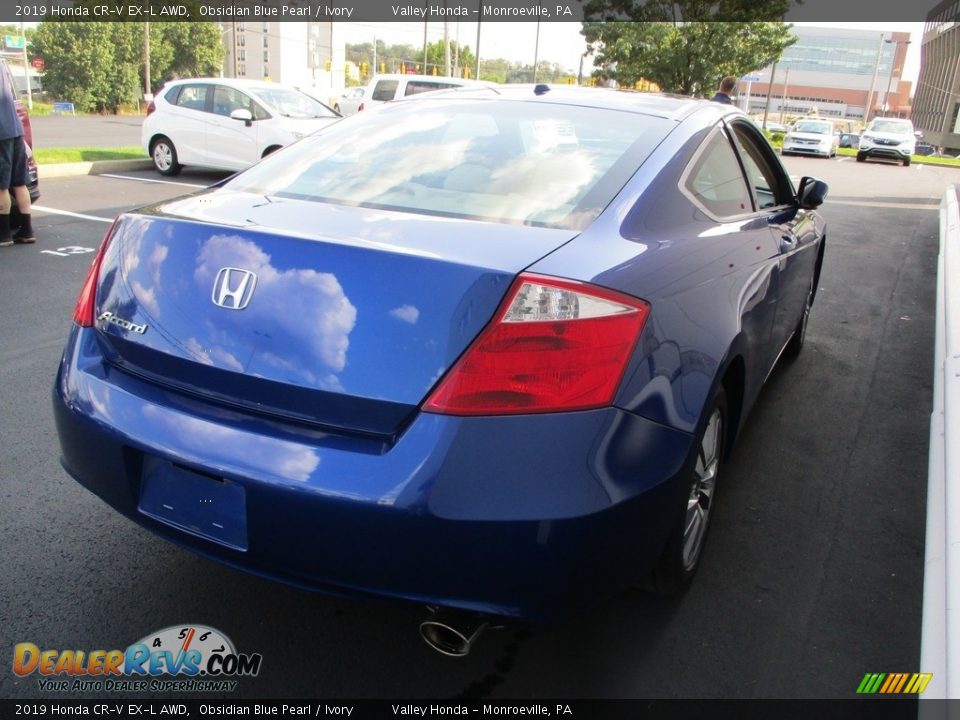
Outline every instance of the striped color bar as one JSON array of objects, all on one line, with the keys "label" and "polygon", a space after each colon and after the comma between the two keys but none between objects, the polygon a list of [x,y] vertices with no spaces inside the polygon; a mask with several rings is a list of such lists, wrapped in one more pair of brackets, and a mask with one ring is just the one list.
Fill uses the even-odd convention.
[{"label": "striped color bar", "polygon": [[867,673],[862,680],[856,691],[859,694],[918,694],[923,693],[933,676],[933,673]]}]

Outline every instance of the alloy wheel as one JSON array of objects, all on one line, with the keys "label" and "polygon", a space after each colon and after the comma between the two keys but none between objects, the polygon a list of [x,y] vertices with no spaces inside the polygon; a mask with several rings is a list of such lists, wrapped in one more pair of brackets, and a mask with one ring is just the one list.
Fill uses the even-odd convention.
[{"label": "alloy wheel", "polygon": [[703,546],[712,505],[720,461],[722,430],[722,413],[718,406],[712,412],[700,443],[690,494],[687,503],[683,539],[683,563],[686,571],[693,570]]}]

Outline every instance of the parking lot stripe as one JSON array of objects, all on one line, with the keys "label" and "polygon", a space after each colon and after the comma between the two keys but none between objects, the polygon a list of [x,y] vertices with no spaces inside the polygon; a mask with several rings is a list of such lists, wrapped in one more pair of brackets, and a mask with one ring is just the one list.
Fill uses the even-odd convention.
[{"label": "parking lot stripe", "polygon": [[174,181],[169,181],[150,178],[143,178],[104,173],[97,176],[110,178],[136,181],[148,183],[177,185],[194,188],[205,188],[209,185],[188,183]]},{"label": "parking lot stripe", "polygon": [[113,222],[113,218],[105,218],[62,210],[53,209],[38,205],[33,205],[32,209],[38,212],[48,214],[61,215],[100,222],[111,223]]}]

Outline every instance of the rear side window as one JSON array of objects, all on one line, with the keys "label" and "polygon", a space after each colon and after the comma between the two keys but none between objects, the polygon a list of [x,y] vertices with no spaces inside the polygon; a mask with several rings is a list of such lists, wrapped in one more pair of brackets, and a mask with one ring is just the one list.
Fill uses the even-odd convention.
[{"label": "rear side window", "polygon": [[692,165],[686,172],[683,187],[686,192],[695,202],[713,216],[720,218],[737,216],[752,212],[753,204],[738,160],[725,132],[718,129],[713,132],[710,138],[702,148]]},{"label": "rear side window", "polygon": [[[264,195],[461,218],[574,229],[584,229],[609,203],[674,125],[673,121],[631,113],[545,103],[468,99],[425,99],[416,103],[397,103],[376,113],[361,113],[349,122],[338,123],[299,142],[299,152],[270,157],[227,183],[227,188]],[[730,148],[732,164],[739,166]]]},{"label": "rear side window", "polygon": [[458,86],[452,83],[448,83],[425,81],[409,81],[406,86],[404,95],[408,96],[421,93],[456,87]]},{"label": "rear side window", "polygon": [[209,86],[201,84],[195,84],[191,85],[183,85],[175,103],[179,107],[202,111],[206,109],[206,99]]},{"label": "rear side window", "polygon": [[397,88],[399,84],[397,80],[382,80],[377,83],[374,89],[372,96],[372,100],[379,101],[392,101],[395,97]]}]

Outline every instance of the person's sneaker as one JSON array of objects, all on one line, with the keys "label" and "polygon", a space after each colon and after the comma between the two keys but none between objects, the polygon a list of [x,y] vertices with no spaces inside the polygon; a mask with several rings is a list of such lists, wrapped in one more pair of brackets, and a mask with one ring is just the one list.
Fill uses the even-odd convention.
[{"label": "person's sneaker", "polygon": [[5,247],[10,246],[14,244],[14,240],[10,237],[7,238],[2,240],[0,240],[0,247]]},{"label": "person's sneaker", "polygon": [[13,236],[12,241],[13,243],[22,244],[30,244],[35,242],[36,240],[35,236],[32,232],[28,233],[18,230]]}]

